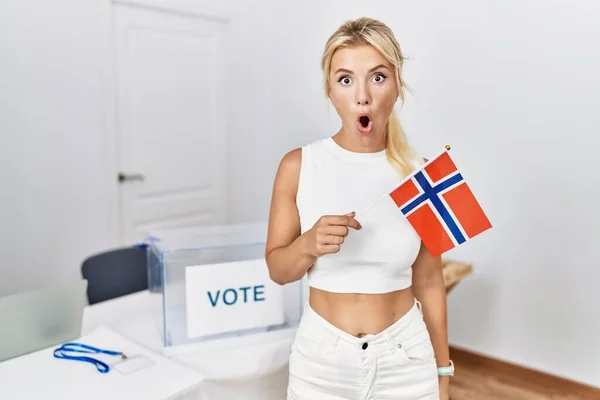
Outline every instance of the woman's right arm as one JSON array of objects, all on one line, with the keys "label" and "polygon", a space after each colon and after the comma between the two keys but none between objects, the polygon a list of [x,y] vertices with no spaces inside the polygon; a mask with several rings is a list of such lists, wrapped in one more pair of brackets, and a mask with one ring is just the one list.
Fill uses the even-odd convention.
[{"label": "woman's right arm", "polygon": [[325,216],[321,217],[311,229],[301,234],[300,221],[296,201],[301,163],[301,149],[295,149],[284,156],[280,163],[274,182],[269,218],[268,231],[265,255],[270,277],[273,281],[281,285],[301,279],[319,256],[339,251],[340,247],[348,233],[349,227],[360,230],[360,224],[354,218],[354,214]]},{"label": "woman's right arm", "polygon": [[266,248],[266,259],[271,279],[281,285],[301,279],[317,258],[310,253],[306,237],[300,234],[300,222],[296,202],[301,162],[301,149],[295,149],[284,156],[281,161],[275,177],[271,201]]}]

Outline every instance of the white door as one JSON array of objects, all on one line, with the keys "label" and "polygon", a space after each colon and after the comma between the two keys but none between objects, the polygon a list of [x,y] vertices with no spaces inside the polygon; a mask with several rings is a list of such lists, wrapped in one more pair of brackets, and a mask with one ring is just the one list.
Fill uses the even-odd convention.
[{"label": "white door", "polygon": [[226,222],[226,117],[227,81],[226,42],[227,20],[205,18],[199,14],[173,12],[137,6],[112,4],[116,99],[116,129],[118,148],[119,182],[121,231],[125,243],[132,243],[142,239],[145,232],[157,228],[181,227]]}]

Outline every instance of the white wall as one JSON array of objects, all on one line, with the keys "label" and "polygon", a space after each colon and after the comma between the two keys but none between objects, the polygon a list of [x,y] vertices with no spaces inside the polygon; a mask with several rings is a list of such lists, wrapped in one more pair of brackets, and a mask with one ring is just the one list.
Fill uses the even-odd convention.
[{"label": "white wall", "polygon": [[[474,261],[476,274],[451,297],[451,339],[455,344],[594,385],[600,386],[600,345],[600,321],[592,310],[600,303],[600,272],[596,250],[600,234],[600,205],[596,199],[600,192],[596,176],[600,168],[599,149],[600,51],[600,7],[580,2],[515,2],[510,7],[469,4],[470,9],[485,17],[470,23],[455,10],[446,10],[449,19],[459,18],[459,23],[438,38],[429,66],[440,74],[430,83],[423,83],[423,106],[414,120],[414,127],[423,126],[432,139],[421,142],[429,148],[435,141],[446,140],[455,145],[457,158],[469,167],[468,174],[496,226],[488,235],[452,255]],[[449,58],[455,61],[448,71],[435,66]],[[427,114],[438,116],[433,124],[423,124]],[[455,52],[450,46],[459,41],[463,42]]]},{"label": "white wall", "polygon": [[[2,2],[0,6],[0,177],[4,189],[0,192],[0,255],[0,296],[79,277],[80,264],[87,255],[119,245],[119,233],[115,221],[118,206],[116,177],[107,176],[107,165],[111,165],[107,152],[105,95],[111,94],[104,82],[106,59],[109,0],[95,1],[62,0],[51,2],[26,0],[15,3]],[[269,13],[271,0],[254,3],[237,0],[220,1],[211,6],[210,0],[177,0],[172,6],[183,10],[231,11],[234,66],[230,75],[237,94],[231,97],[231,123],[230,150],[227,155],[231,165],[229,187],[244,190],[245,196],[234,196],[229,207],[232,222],[250,219],[264,220],[265,199],[271,183],[268,175],[282,150],[303,141],[289,136],[277,145],[258,136],[265,133],[272,138],[275,131],[270,125],[274,120],[270,112],[274,100],[269,88],[276,83],[272,71],[262,66],[272,58],[270,38],[275,32]],[[276,149],[272,152],[261,148],[259,153],[248,152],[261,142]],[[160,0],[145,0],[140,2],[160,4]]]},{"label": "white wall", "polygon": [[[270,69],[276,100],[264,131],[270,132],[271,144],[247,139],[245,158],[238,163],[252,163],[256,154],[264,153],[264,165],[274,169],[275,151],[283,151],[293,136],[295,143],[335,132],[337,119],[321,100],[320,53],[329,34],[344,20],[364,15],[382,19],[394,29],[407,57],[406,80],[416,93],[407,102],[400,115],[412,141],[424,155],[434,156],[446,143],[494,225],[494,229],[446,255],[474,263],[474,275],[462,282],[449,297],[451,344],[600,387],[599,345],[600,324],[593,307],[600,304],[600,270],[594,249],[600,238],[599,189],[595,177],[600,168],[598,149],[600,70],[600,7],[589,1],[524,1],[498,2],[474,0],[411,2],[383,1],[378,2],[342,1],[303,1],[301,9],[278,5],[276,24],[281,29],[274,39],[275,66]],[[244,210],[245,215],[264,216],[267,184],[271,169],[264,172],[255,167],[245,177],[259,192],[243,200],[253,208]]]},{"label": "white wall", "polygon": [[0,295],[40,286],[77,276],[80,263],[84,256],[110,244],[106,215],[107,200],[105,196],[102,91],[100,72],[99,1],[63,0],[49,2],[26,0],[0,3],[0,181],[2,185],[0,192]]},{"label": "white wall", "polygon": [[[600,56],[598,48],[600,9],[590,1],[524,1],[500,2],[467,0],[414,2],[304,1],[295,8],[274,0],[257,2],[233,2],[237,10],[251,13],[235,27],[238,72],[232,75],[238,92],[232,99],[228,186],[244,196],[232,196],[229,206],[232,221],[264,220],[267,216],[273,176],[279,159],[287,150],[336,131],[338,118],[323,100],[319,59],[326,38],[344,20],[366,14],[384,20],[394,29],[407,56],[406,79],[417,95],[409,98],[400,116],[414,144],[426,155],[436,154],[446,143],[496,227],[448,255],[474,263],[475,272],[450,295],[450,339],[453,344],[600,387],[599,347],[600,324],[591,307],[600,303],[600,293],[596,287],[600,274],[592,245],[600,238],[600,218],[594,197],[599,191],[592,174],[600,169],[595,146],[600,145],[597,135]],[[104,217],[110,214],[104,170],[104,129],[100,57],[102,53],[99,2],[62,0],[50,3],[31,0],[4,5],[0,13],[0,177],[4,187],[0,194],[1,232],[0,295],[76,276],[83,256],[111,245],[115,237]]]}]

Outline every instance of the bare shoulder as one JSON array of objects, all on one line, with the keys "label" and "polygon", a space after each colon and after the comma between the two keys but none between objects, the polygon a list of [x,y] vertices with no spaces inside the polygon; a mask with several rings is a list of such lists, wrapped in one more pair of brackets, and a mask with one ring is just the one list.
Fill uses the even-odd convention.
[{"label": "bare shoulder", "polygon": [[270,208],[266,252],[265,254],[268,259],[270,253],[276,248],[289,245],[299,234],[300,228],[300,224],[296,202],[296,196],[298,188],[302,153],[301,148],[290,151],[282,157],[275,178]]},{"label": "bare shoulder", "polygon": [[302,148],[297,148],[290,151],[283,156],[279,164],[276,179],[276,186],[290,190],[296,190],[298,185],[302,159]]},{"label": "bare shoulder", "polygon": [[297,148],[290,151],[283,156],[281,160],[279,169],[286,173],[295,172],[299,172],[300,170],[302,159],[302,148]]}]

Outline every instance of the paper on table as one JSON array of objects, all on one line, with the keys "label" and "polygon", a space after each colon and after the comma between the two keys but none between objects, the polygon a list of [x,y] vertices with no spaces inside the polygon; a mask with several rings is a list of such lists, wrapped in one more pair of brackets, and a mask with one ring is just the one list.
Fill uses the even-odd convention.
[{"label": "paper on table", "polygon": [[127,367],[138,367],[126,374],[113,370],[105,374],[99,373],[93,364],[76,361],[53,358],[53,347],[0,363],[0,398],[20,399],[41,398],[60,398],[64,400],[79,400],[83,398],[87,400],[124,400],[133,397],[153,400],[177,398],[182,392],[197,391],[198,395],[193,399],[202,399],[201,393],[203,377],[199,372],[151,351],[105,327],[99,327],[88,335],[78,338],[77,342],[88,344],[100,348],[121,351],[127,355],[145,357],[153,363],[143,367],[144,363],[142,359]]}]

